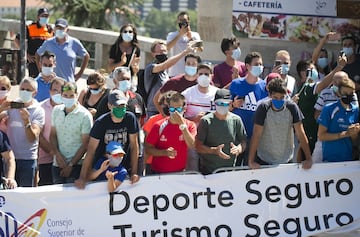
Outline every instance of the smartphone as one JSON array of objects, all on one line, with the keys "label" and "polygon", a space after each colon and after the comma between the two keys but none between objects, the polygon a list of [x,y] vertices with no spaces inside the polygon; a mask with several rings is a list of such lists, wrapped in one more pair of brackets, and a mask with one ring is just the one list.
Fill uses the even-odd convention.
[{"label": "smartphone", "polygon": [[195,48],[198,48],[203,46],[203,41],[201,40],[196,40],[195,43],[194,42],[192,46]]},{"label": "smartphone", "polygon": [[344,51],[341,50],[339,54],[340,57],[346,56]]},{"label": "smartphone", "polygon": [[311,69],[307,69],[306,72],[306,77],[309,78],[311,77],[312,70]]},{"label": "smartphone", "polygon": [[182,27],[188,27],[188,22],[185,20],[183,20],[183,22],[182,20],[180,24],[179,22],[179,26]]},{"label": "smartphone", "polygon": [[10,108],[15,109],[20,109],[25,107],[24,103],[22,102],[17,102],[13,101],[11,102],[10,103]]},{"label": "smartphone", "polygon": [[281,64],[281,60],[276,60],[275,63],[275,67],[278,66],[282,65]]}]

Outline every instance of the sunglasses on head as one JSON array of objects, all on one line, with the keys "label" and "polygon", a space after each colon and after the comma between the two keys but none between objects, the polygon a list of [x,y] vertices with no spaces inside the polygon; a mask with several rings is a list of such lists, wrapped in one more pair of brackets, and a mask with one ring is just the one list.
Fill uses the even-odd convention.
[{"label": "sunglasses on head", "polygon": [[226,107],[230,105],[230,102],[223,102],[219,101],[214,103],[218,106],[222,106]]},{"label": "sunglasses on head", "polygon": [[69,85],[67,86],[63,86],[62,88],[62,92],[71,91],[76,91],[76,87],[74,86]]},{"label": "sunglasses on head", "polygon": [[169,112],[175,112],[175,110],[180,113],[184,110],[183,109],[182,107],[174,108],[176,107],[169,107]]}]

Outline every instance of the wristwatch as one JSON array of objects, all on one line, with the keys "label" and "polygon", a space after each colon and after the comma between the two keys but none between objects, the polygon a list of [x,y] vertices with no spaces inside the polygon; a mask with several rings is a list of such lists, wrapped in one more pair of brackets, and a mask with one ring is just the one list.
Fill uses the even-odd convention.
[{"label": "wristwatch", "polygon": [[71,160],[68,164],[68,166],[72,167],[73,165],[72,161]]},{"label": "wristwatch", "polygon": [[31,123],[29,123],[25,125],[25,128],[30,128],[31,127]]},{"label": "wristwatch", "polygon": [[183,131],[184,130],[188,127],[187,126],[186,124],[181,124],[180,126],[179,124],[179,129]]}]

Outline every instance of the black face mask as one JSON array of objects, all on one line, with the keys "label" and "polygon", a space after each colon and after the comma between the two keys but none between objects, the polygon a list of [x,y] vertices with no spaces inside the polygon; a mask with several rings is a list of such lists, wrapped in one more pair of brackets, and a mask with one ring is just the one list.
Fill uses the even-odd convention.
[{"label": "black face mask", "polygon": [[168,57],[167,58],[167,54],[158,54],[160,55],[156,55],[155,58],[158,63],[161,63],[166,61]]},{"label": "black face mask", "polygon": [[167,107],[163,107],[163,112],[166,116],[170,116],[169,108],[166,106]]},{"label": "black face mask", "polygon": [[353,95],[341,95],[341,100],[344,104],[349,105],[353,100]]}]

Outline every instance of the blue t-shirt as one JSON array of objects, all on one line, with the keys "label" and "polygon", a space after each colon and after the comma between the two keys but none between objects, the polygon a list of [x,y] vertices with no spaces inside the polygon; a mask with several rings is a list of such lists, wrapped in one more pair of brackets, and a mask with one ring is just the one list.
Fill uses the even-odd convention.
[{"label": "blue t-shirt", "polygon": [[244,101],[243,105],[239,108],[235,108],[232,112],[238,115],[242,118],[246,131],[248,138],[251,138],[253,130],[253,119],[255,112],[257,108],[258,101],[268,96],[268,93],[265,88],[267,83],[262,79],[258,80],[255,84],[249,84],[244,78],[240,78],[232,81],[230,85],[230,90],[233,100],[236,96],[240,97],[244,97]]},{"label": "blue t-shirt", "polygon": [[35,94],[35,99],[39,102],[43,101],[46,99],[50,98],[50,91],[51,81],[47,82],[43,80],[40,73],[35,79],[37,82],[38,87],[37,92],[36,96]]},{"label": "blue t-shirt", "polygon": [[75,68],[76,58],[78,57],[82,58],[88,53],[87,51],[79,40],[71,36],[67,35],[67,38],[64,44],[60,44],[56,41],[56,37],[53,37],[45,41],[37,51],[37,55],[42,55],[46,51],[50,51],[56,55],[56,66],[54,69],[55,74],[59,77],[63,78],[67,81],[74,82]]},{"label": "blue t-shirt", "polygon": [[[325,105],[318,119],[319,124],[327,128],[327,133],[339,133],[347,130],[350,125],[359,122],[359,111],[358,107],[351,104],[351,110],[345,110],[341,104],[340,99],[339,101],[326,105]],[[323,161],[334,162],[349,161],[353,160],[352,155],[352,142],[350,136],[345,138],[339,139],[331,141],[322,141],[323,157]]]},{"label": "blue t-shirt", "polygon": [[[127,175],[127,170],[120,164],[119,166],[115,167],[113,167],[109,166],[108,169],[103,172],[98,176],[97,180],[107,180],[106,175],[106,171],[116,172],[116,171],[118,172],[114,177],[115,180],[118,180],[122,182],[124,181]],[[94,169],[99,170],[102,164],[108,158],[102,157],[96,162],[95,166],[94,164]]]}]

